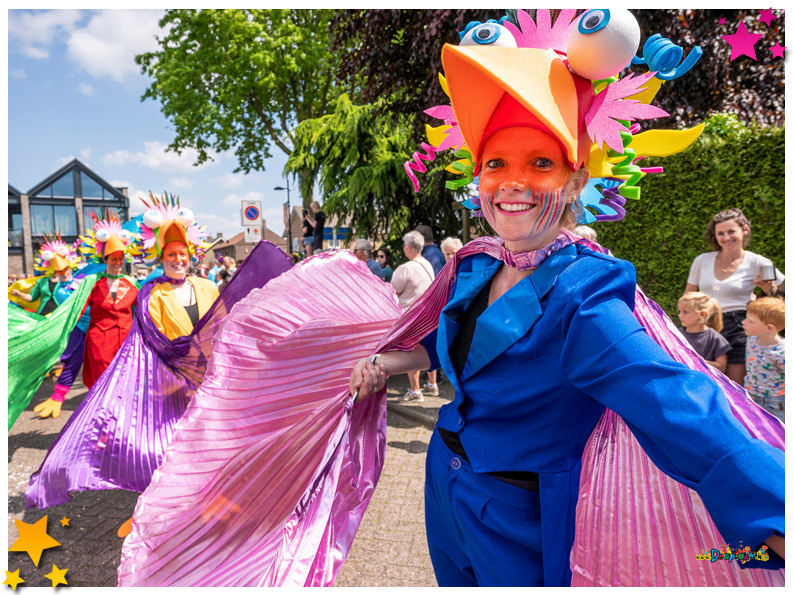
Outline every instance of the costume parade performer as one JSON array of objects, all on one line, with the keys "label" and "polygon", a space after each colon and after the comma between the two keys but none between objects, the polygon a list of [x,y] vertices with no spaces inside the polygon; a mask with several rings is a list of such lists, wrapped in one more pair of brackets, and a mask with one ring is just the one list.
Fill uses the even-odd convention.
[{"label": "costume parade performer", "polygon": [[[338,383],[338,369],[367,344],[350,334],[351,319],[333,340],[316,323],[302,328],[303,307],[286,307],[277,290],[321,296],[345,286],[351,317],[365,294],[368,307],[378,307],[376,288],[365,285],[370,274],[361,266],[339,279],[347,262],[333,253],[306,260],[232,311],[216,341],[212,369],[177,429],[155,480],[140,497],[119,570],[120,586],[332,585],[381,470],[385,438],[385,383],[387,375],[442,365],[456,390],[455,401],[443,407],[427,456],[426,515],[431,555],[440,585],[783,585],[778,554],[742,566],[707,564],[695,557],[720,542],[783,550],[783,426],[692,351],[663,312],[637,289],[633,267],[565,229],[579,222],[621,218],[627,196],[639,196],[634,178],[646,173],[632,163],[637,155],[668,155],[689,146],[700,131],[652,131],[629,136],[609,115],[616,112],[630,119],[664,115],[647,104],[662,84],[653,74],[599,82],[625,67],[636,51],[640,32],[627,10],[561,11],[552,27],[548,10],[538,10],[537,23],[520,11],[514,23],[476,23],[465,29],[461,47],[444,46],[443,59],[452,106],[429,110],[449,121],[431,132],[430,152],[454,147],[460,172],[479,173],[480,198],[470,203],[483,212],[500,237],[475,239],[451,258],[429,290],[412,305],[373,350],[356,363],[347,390]],[[343,309],[338,298],[332,305],[306,300],[313,321],[325,317],[324,307]],[[293,359],[292,350],[310,344],[313,337],[324,337],[323,349]],[[216,452],[202,452],[202,469],[190,464],[205,441],[216,445]],[[254,326],[263,338],[241,345],[238,337]],[[246,390],[252,378],[269,380]],[[612,150],[629,165],[613,163]]]},{"label": "costume parade performer", "polygon": [[[623,10],[590,10],[574,21],[574,11],[562,10],[551,28],[548,12],[538,10],[537,24],[520,12],[517,25],[508,21],[471,24],[461,35],[461,46],[444,46],[442,57],[452,110],[427,110],[446,120],[438,148],[454,146],[480,180],[477,206],[500,238],[496,250],[471,254],[472,243],[456,255],[456,278],[435,329],[414,350],[382,352],[375,363],[362,358],[351,375],[351,388],[363,396],[384,386],[389,375],[441,365],[456,390],[454,403],[443,406],[428,450],[425,501],[428,546],[440,586],[538,586],[697,583],[707,574],[694,558],[702,549],[680,552],[694,570],[667,576],[650,554],[648,569],[634,569],[625,557],[631,546],[654,541],[653,550],[668,552],[687,515],[672,519],[677,531],[663,536],[644,524],[650,504],[635,510],[583,506],[579,490],[590,489],[587,500],[619,498],[631,472],[630,461],[620,460],[615,477],[597,480],[582,468],[587,440],[607,446],[598,427],[606,409],[620,417],[652,461],[664,473],[698,493],[726,544],[744,543],[755,551],[765,544],[783,556],[784,504],[782,429],[757,412],[742,393],[730,405],[723,392],[730,383],[701,364],[696,372],[674,361],[643,328],[644,297],[637,293],[634,268],[566,230],[595,216],[586,206],[611,219],[622,217],[629,181],[614,166],[599,198],[580,197],[593,170],[607,169],[601,141],[630,165],[644,146],[637,128],[615,122],[613,114],[629,119],[663,116],[640,93],[655,73],[603,81],[628,64],[638,47],[640,31],[631,13]],[[769,428],[772,445],[752,437],[730,409],[738,405]],[[612,530],[626,533],[625,547],[598,547]],[[783,560],[774,554],[761,568],[779,568]],[[754,581],[754,576],[729,576],[715,582]],[[756,579],[767,585],[782,578],[767,572]],[[600,562],[594,559],[607,552],[623,556]],[[746,500],[756,489],[765,504]]]},{"label": "costume parade performer", "polygon": [[[73,491],[121,488],[141,492],[150,482],[175,425],[184,412],[191,397],[203,380],[214,335],[229,310],[243,297],[289,268],[289,258],[273,244],[261,242],[251,252],[232,280],[215,302],[207,305],[201,281],[181,275],[183,284],[194,288],[201,318],[193,326],[187,313],[181,319],[178,309],[186,310],[179,301],[173,302],[170,282],[161,277],[143,285],[139,291],[130,332],[111,364],[96,382],[66,424],[37,472],[32,476],[26,492],[26,506],[44,508],[68,501]],[[151,263],[159,259],[173,237],[187,247],[192,258],[200,258],[204,249],[204,232],[193,219],[189,209],[182,208],[175,197],[165,194],[164,199],[150,198],[135,248],[136,255]],[[157,294],[163,296],[154,309],[149,305]],[[179,334],[185,327],[188,334]]]},{"label": "costume parade performer", "polygon": [[[120,585],[332,585],[382,465],[384,384],[389,374],[442,365],[456,390],[455,401],[443,407],[428,453],[426,501],[429,545],[440,585],[783,585],[778,554],[737,566],[697,560],[703,549],[740,541],[756,550],[765,542],[779,553],[783,533],[783,426],[692,351],[660,309],[637,290],[633,267],[567,231],[577,212],[580,222],[621,218],[627,196],[637,197],[635,156],[671,154],[688,146],[700,131],[622,132],[610,113],[632,118],[662,115],[647,105],[662,82],[652,74],[599,82],[625,67],[636,50],[640,31],[627,11],[561,11],[553,27],[548,10],[537,10],[537,23],[520,11],[515,22],[476,24],[464,31],[461,47],[444,46],[443,59],[452,106],[430,110],[449,121],[431,133],[432,152],[449,147],[479,175],[480,197],[476,202],[501,237],[476,239],[454,255],[428,291],[411,306],[372,352],[356,364],[348,388],[360,396],[333,407],[336,376],[321,365],[293,370],[287,348],[279,362],[302,388],[322,377],[328,395],[308,416],[314,425],[339,423],[319,456],[305,414],[291,424],[279,417],[279,431],[240,429],[249,414],[253,425],[278,410],[285,387],[264,385],[243,394],[222,392],[255,374],[218,368],[202,387],[170,444],[156,481],[141,495],[119,569]],[[234,353],[253,370],[268,369],[266,348],[251,344],[231,350],[251,314],[278,304],[274,285],[245,301],[246,311],[232,312],[216,344],[226,365]],[[283,279],[301,278],[318,288],[336,269],[331,255],[301,263]],[[201,470],[189,468],[201,440],[220,445]],[[347,296],[353,309],[363,294],[374,308],[376,301],[351,274]],[[615,37],[636,30],[625,54],[614,56]],[[227,422],[195,437],[221,415]],[[613,163],[612,150],[629,164]],[[334,345],[354,340],[341,334]]]},{"label": "costume parade performer", "polygon": [[[35,313],[25,310],[12,303],[8,305],[9,361],[9,429],[27,406],[46,375],[58,361],[65,349],[74,346],[75,339],[70,335],[81,317],[86,298],[94,285],[91,279],[72,280],[72,271],[79,263],[80,257],[76,247],[68,245],[61,240],[60,232],[51,238],[45,237],[34,264],[35,269],[44,275],[38,278],[29,292],[17,289],[20,285],[16,284],[9,289],[9,298],[27,306],[35,306]],[[40,408],[44,403],[37,405],[36,412],[45,413]]]},{"label": "costume parade performer", "polygon": [[201,258],[207,246],[203,239],[203,229],[196,224],[191,210],[180,206],[176,198],[166,192],[162,200],[150,194],[151,205],[143,201],[148,208],[144,213],[141,227],[143,239],[143,259],[147,266],[162,265],[164,273],[161,277],[153,280],[155,284],[149,296],[149,314],[159,330],[170,340],[190,334],[200,318],[208,311],[218,296],[218,289],[214,282],[195,276],[188,277],[188,269],[190,262]]},{"label": "costume parade performer", "polygon": [[94,276],[94,286],[84,307],[84,314],[70,335],[69,342],[61,358],[64,365],[51,397],[33,410],[40,411],[41,417],[58,417],[66,395],[82,365],[83,371],[83,383],[89,390],[110,364],[127,335],[132,323],[132,311],[139,287],[136,281],[121,272],[125,261],[131,261],[130,251],[133,247],[133,234],[122,227],[117,214],[105,208],[104,218],[100,219],[92,210],[88,213],[93,222],[93,229],[83,236],[80,250],[92,265],[103,264],[106,270]]}]

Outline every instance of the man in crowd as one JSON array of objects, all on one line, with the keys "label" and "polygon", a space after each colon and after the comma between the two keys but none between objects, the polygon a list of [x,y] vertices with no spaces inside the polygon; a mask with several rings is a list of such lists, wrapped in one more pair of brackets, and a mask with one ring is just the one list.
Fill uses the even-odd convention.
[{"label": "man in crowd", "polygon": [[432,265],[435,275],[438,275],[446,262],[444,255],[440,248],[434,242],[434,238],[433,233],[430,227],[425,225],[416,226],[415,231],[419,232],[424,237],[424,247],[421,255]]},{"label": "man in crowd", "polygon": [[365,262],[372,273],[382,279],[382,266],[372,257],[373,249],[371,243],[365,239],[357,239],[354,245],[354,255],[359,259]]},{"label": "man in crowd", "polygon": [[304,218],[307,223],[313,228],[313,233],[312,250],[310,254],[307,247],[307,256],[317,252],[321,252],[323,249],[323,232],[325,224],[326,216],[320,208],[319,202],[314,201],[310,204],[310,208],[314,214],[314,218],[307,213]]}]

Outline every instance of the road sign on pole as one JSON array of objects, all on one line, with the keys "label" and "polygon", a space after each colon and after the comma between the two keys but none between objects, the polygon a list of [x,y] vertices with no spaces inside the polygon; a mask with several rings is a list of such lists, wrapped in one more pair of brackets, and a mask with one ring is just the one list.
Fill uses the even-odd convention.
[{"label": "road sign on pole", "polygon": [[241,203],[241,210],[242,226],[258,226],[261,224],[262,214],[262,206],[261,201],[249,201],[243,200]]},{"label": "road sign on pole", "polygon": [[258,243],[261,239],[261,230],[260,226],[245,226],[245,243]]}]

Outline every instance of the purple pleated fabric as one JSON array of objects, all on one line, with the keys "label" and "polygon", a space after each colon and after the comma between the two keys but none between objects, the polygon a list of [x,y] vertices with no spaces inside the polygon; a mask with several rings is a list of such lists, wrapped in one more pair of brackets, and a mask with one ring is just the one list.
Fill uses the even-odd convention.
[{"label": "purple pleated fabric", "polygon": [[208,312],[199,320],[191,334],[171,341],[160,332],[149,317],[148,300],[154,283],[148,283],[140,290],[132,329],[109,367],[96,382],[56,439],[38,471],[32,476],[26,492],[26,506],[43,508],[67,502],[72,491],[121,488],[136,491],[144,491],[162,458],[163,452],[171,437],[174,426],[184,412],[191,397],[203,379],[212,348],[213,336],[232,307],[252,290],[260,287],[289,268],[291,264],[288,257],[274,244],[262,241],[250,253]]},{"label": "purple pleated fabric", "polygon": [[[483,237],[466,245],[450,260],[431,286],[393,325],[378,343],[379,334],[399,312],[394,295],[348,252],[314,256],[243,301],[227,319],[216,341],[211,370],[176,429],[161,466],[136,506],[132,530],[123,547],[119,576],[119,586],[331,586],[340,570],[382,469],[385,437],[385,390],[352,407],[347,385],[353,363],[368,353],[411,349],[436,326],[451,289],[459,259],[482,251],[499,259],[502,242]],[[620,418],[607,411],[585,450],[572,565],[575,584],[633,585],[638,584],[778,584],[780,573],[742,571],[742,578],[712,574],[705,583],[670,568],[690,561],[681,559],[681,533],[696,535],[697,552],[723,542],[703,529],[712,523],[697,495],[657,472],[638,446]],[[693,366],[715,376],[727,392],[734,412],[751,433],[782,447],[782,425],[747,398],[743,390],[710,370],[690,351],[662,311],[638,292],[636,317],[666,349]],[[646,566],[663,565],[666,572],[651,568],[620,570],[633,555]],[[621,512],[598,518],[603,501]],[[669,563],[659,559],[658,550],[675,552]],[[705,565],[697,567],[692,553],[692,572],[703,574]],[[664,500],[665,518],[657,511],[657,500]],[[653,489],[666,489],[671,496],[656,496]],[[575,239],[602,252],[599,245]],[[646,492],[633,494],[633,484]],[[605,518],[622,522],[617,528]]]},{"label": "purple pleated fabric", "polygon": [[125,542],[119,572],[119,586],[186,586],[331,585],[343,562],[378,479],[385,450],[385,399],[369,399],[354,408],[347,388],[352,364],[372,352],[401,311],[394,291],[348,251],[315,255],[241,301],[227,318],[217,337],[208,375],[178,424],[161,466],[136,505],[132,530]]}]

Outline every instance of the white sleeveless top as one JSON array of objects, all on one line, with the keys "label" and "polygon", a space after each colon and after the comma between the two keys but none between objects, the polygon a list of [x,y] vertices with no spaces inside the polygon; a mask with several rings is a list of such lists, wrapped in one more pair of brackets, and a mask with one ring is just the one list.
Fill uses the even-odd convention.
[{"label": "white sleeveless top", "polygon": [[[698,255],[691,266],[687,283],[699,286],[699,290],[717,300],[723,312],[745,310],[755,287],[753,280],[760,272],[760,267],[764,265],[773,265],[770,259],[749,251],[745,251],[742,261],[735,272],[725,280],[718,280],[714,275],[715,260],[718,252],[711,252]],[[784,281],[784,275],[776,268],[776,276],[775,285],[779,286]]]}]

